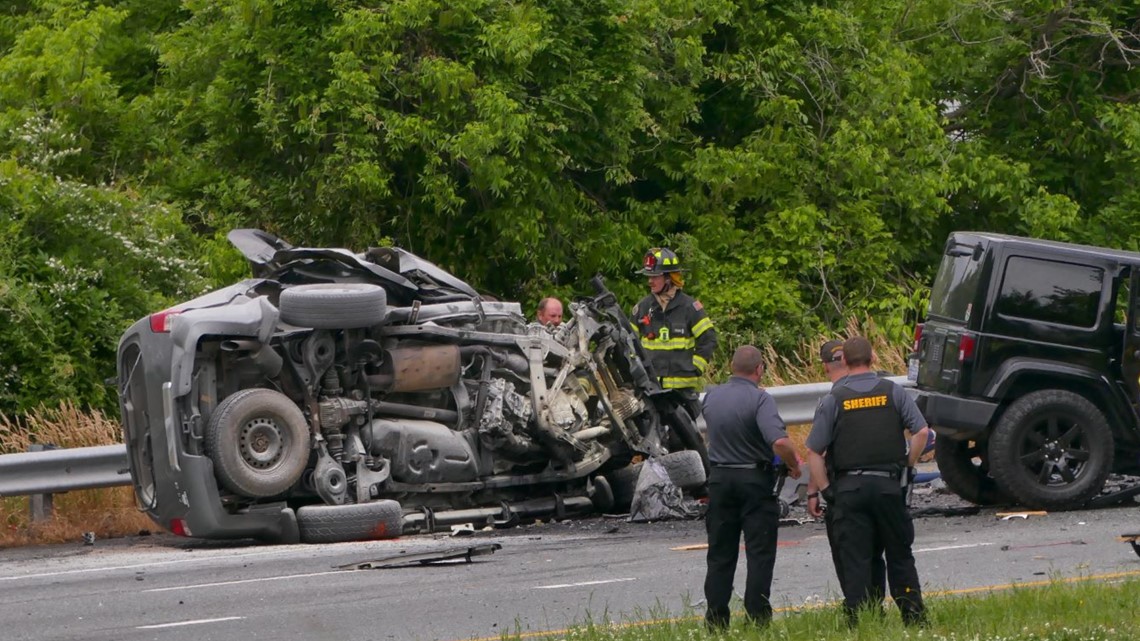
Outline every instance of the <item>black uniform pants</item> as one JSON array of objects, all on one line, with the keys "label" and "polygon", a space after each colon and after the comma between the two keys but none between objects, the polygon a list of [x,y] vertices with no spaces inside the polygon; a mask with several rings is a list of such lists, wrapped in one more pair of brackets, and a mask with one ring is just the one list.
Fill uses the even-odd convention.
[{"label": "black uniform pants", "polygon": [[707,555],[707,571],[704,588],[707,605],[706,620],[711,627],[727,627],[730,617],[729,602],[732,595],[741,535],[744,535],[747,570],[744,602],[746,614],[756,623],[767,623],[771,618],[770,593],[776,554],[779,511],[777,499],[773,494],[774,480],[771,470],[757,470],[712,468],[709,480],[709,500],[706,521],[709,544]]},{"label": "black uniform pants", "polygon": [[[880,541],[876,541],[876,550],[871,560],[870,603],[880,605],[886,594],[886,565],[884,559],[883,545]],[[829,507],[824,514],[824,520],[833,563],[841,590],[844,583],[844,576],[843,567],[840,560],[840,553],[833,521],[833,510]]]},{"label": "black uniform pants", "polygon": [[912,550],[914,531],[898,479],[848,475],[835,480],[834,505],[829,505],[838,553],[845,610],[852,619],[859,609],[874,601],[875,591],[872,575],[872,562],[881,546],[886,556],[886,569],[892,598],[901,611],[904,623],[922,622],[924,609],[918,577]]}]

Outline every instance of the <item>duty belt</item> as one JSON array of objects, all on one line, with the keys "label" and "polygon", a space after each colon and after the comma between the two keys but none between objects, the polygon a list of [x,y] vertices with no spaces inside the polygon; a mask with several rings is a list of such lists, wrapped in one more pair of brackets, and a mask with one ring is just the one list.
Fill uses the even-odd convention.
[{"label": "duty belt", "polygon": [[900,474],[881,470],[855,469],[853,470],[848,470],[840,471],[839,475],[873,476],[887,478],[898,478]]},{"label": "duty belt", "polygon": [[710,467],[718,469],[757,469],[759,470],[768,471],[772,469],[772,465],[768,463],[742,463],[738,464],[722,463],[710,463]]}]

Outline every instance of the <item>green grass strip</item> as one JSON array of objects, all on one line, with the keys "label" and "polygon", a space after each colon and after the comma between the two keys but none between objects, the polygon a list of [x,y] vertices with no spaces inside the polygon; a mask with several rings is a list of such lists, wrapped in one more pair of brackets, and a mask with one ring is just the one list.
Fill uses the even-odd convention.
[{"label": "green grass strip", "polygon": [[809,641],[856,640],[989,641],[1133,641],[1140,638],[1140,571],[1067,578],[1057,577],[1039,582],[933,592],[927,595],[929,626],[917,629],[903,628],[898,613],[888,599],[884,617],[863,616],[857,628],[849,631],[837,602],[777,609],[777,618],[766,628],[758,629],[743,622],[739,608],[734,609],[734,623],[727,632],[714,636],[705,631],[701,609],[689,608],[677,615],[658,607],[615,621],[606,613],[571,628],[547,631],[518,631],[474,641],[548,640],[585,641],[675,641],[688,639]]}]

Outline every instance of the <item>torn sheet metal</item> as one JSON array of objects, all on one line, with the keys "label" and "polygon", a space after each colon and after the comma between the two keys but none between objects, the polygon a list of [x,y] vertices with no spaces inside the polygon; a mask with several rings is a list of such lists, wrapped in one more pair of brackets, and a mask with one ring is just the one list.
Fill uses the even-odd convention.
[{"label": "torn sheet metal", "polygon": [[1119,537],[1120,540],[1129,543],[1136,554],[1140,557],[1140,533],[1133,534],[1124,534]]},{"label": "torn sheet metal", "polygon": [[437,563],[459,561],[471,563],[474,556],[489,555],[502,548],[502,544],[493,543],[474,546],[411,554],[402,554],[386,557],[372,561],[354,563],[338,566],[338,569],[351,570],[382,569],[423,566]]}]

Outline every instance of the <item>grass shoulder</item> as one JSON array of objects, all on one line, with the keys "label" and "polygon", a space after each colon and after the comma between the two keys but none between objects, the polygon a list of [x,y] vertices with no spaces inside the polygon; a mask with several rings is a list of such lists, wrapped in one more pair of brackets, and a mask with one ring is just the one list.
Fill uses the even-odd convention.
[{"label": "grass shoulder", "polygon": [[673,641],[682,639],[814,641],[887,640],[946,641],[1129,641],[1140,638],[1140,578],[1120,581],[1089,580],[1085,581],[1059,580],[1033,587],[1014,587],[981,595],[961,596],[935,596],[927,600],[929,625],[923,628],[904,628],[894,607],[887,606],[885,616],[863,616],[855,629],[848,629],[838,605],[819,605],[780,609],[775,620],[768,627],[759,629],[740,622],[739,611],[731,627],[723,634],[711,635],[705,629],[701,615],[693,611],[674,616],[659,612],[652,613],[644,620],[591,622],[545,635],[533,633],[507,634],[500,637],[505,641],[516,639],[563,639],[567,641]]}]

